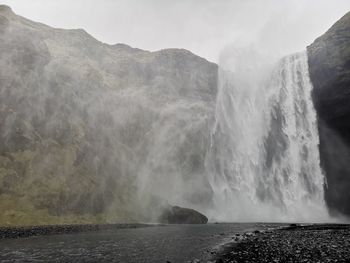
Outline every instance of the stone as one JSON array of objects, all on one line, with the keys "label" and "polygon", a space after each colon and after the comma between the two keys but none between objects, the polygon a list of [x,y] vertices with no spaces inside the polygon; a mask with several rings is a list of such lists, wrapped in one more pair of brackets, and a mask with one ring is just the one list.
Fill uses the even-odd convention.
[{"label": "stone", "polygon": [[180,206],[171,206],[164,209],[159,219],[160,223],[173,224],[205,224],[208,222],[208,218],[204,215],[197,211],[193,209],[178,207]]}]

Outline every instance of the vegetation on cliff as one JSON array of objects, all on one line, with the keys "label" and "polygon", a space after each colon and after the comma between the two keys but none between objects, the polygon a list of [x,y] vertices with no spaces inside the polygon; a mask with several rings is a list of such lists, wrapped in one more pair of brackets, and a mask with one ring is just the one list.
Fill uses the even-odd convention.
[{"label": "vegetation on cliff", "polygon": [[[8,6],[0,6],[0,210],[0,225],[30,225],[37,224],[127,222],[152,220],[155,216],[147,207],[148,197],[144,194],[148,186],[141,178],[152,175],[165,185],[154,190],[167,191],[173,187],[170,182],[162,182],[162,175],[183,176],[184,185],[188,183],[203,170],[207,130],[212,119],[217,84],[217,66],[185,50],[173,49],[150,52],[132,48],[124,44],[110,45],[99,42],[83,30],[69,30],[57,29],[16,16]],[[160,155],[153,145],[163,149],[171,147],[172,151],[165,151]],[[163,166],[164,160],[173,160],[171,168]],[[186,198],[190,201],[196,198],[190,194]],[[181,127],[181,132],[173,127]],[[169,146],[169,141],[177,143]]]}]

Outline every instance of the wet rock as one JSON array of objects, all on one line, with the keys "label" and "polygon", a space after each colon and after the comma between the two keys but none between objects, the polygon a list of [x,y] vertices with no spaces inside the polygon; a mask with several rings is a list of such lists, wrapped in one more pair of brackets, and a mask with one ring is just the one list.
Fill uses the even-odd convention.
[{"label": "wet rock", "polygon": [[204,215],[193,209],[178,207],[180,206],[171,206],[165,209],[164,209],[159,219],[160,223],[173,224],[205,224],[208,222],[208,218]]},{"label": "wet rock", "polygon": [[268,232],[261,232],[254,236],[245,235],[245,238],[232,245],[231,249],[226,250],[223,254],[215,255],[217,259],[221,259],[225,262],[347,262],[350,257],[350,225],[311,225],[307,226],[296,226],[293,228],[288,227]]},{"label": "wet rock", "polygon": [[[217,88],[218,66],[183,49],[169,49],[151,52],[129,47],[123,44],[107,45],[95,39],[83,30],[70,30],[56,29],[37,23],[16,15],[6,6],[0,5],[0,190],[0,225],[58,224],[151,221],[154,211],[148,203],[149,196],[145,196],[141,205],[135,190],[137,174],[147,168],[151,176],[145,184],[148,193],[155,193],[160,186],[164,194],[173,189],[174,180],[186,181],[196,181],[195,189],[189,185],[179,190],[192,202],[201,205],[207,204],[212,198],[211,188],[205,177],[199,175],[204,170],[206,153],[210,143],[210,127],[214,118]],[[166,174],[168,183],[158,182],[156,178],[163,178]],[[158,140],[160,133],[165,140]],[[156,166],[153,161],[159,158]]]},{"label": "wet rock", "polygon": [[313,100],[318,117],[318,121],[320,142],[320,154],[321,164],[327,178],[327,187],[325,187],[325,198],[331,211],[350,215],[350,193],[348,190],[350,186],[350,107],[349,105],[350,95],[349,89],[350,85],[350,11],[337,22],[323,35],[314,41],[308,48],[308,57],[310,76],[313,86]]}]

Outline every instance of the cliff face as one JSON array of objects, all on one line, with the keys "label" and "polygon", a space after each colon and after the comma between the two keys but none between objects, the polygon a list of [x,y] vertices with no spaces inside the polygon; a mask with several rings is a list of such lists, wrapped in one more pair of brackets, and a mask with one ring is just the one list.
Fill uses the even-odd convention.
[{"label": "cliff face", "polygon": [[308,51],[310,75],[314,87],[313,98],[316,110],[318,114],[319,123],[321,164],[326,174],[328,186],[327,185],[325,195],[329,208],[335,213],[339,212],[350,216],[350,111],[350,13],[347,13],[322,36],[315,40],[313,44],[308,47]]},{"label": "cliff face", "polygon": [[[213,118],[217,81],[217,66],[185,50],[173,49],[150,52],[132,48],[123,44],[107,45],[98,41],[82,30],[68,30],[56,29],[16,16],[8,6],[0,6],[0,210],[0,224],[34,224],[88,222],[111,222],[141,220],[145,217],[142,209],[137,209],[141,200],[148,199],[142,194],[148,190],[152,190],[156,196],[163,191],[170,191],[175,187],[184,187],[184,200],[194,204],[199,202],[201,194],[210,195],[208,184],[200,175],[204,169],[205,154],[209,141],[209,129]],[[165,174],[181,177],[184,185],[172,185],[161,176]],[[157,179],[154,183],[156,189],[148,189],[147,176]],[[195,180],[199,189],[193,192]]]}]

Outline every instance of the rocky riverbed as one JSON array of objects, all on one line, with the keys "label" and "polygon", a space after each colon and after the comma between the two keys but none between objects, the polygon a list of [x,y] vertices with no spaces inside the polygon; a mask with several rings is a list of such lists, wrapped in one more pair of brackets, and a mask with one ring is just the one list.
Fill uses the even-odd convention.
[{"label": "rocky riverbed", "polygon": [[253,233],[247,233],[243,235],[237,235],[233,237],[233,242],[226,246],[224,250],[216,260],[217,263],[226,262],[350,262],[350,225],[309,225],[305,226],[291,225],[290,227],[269,231],[256,231]]}]

